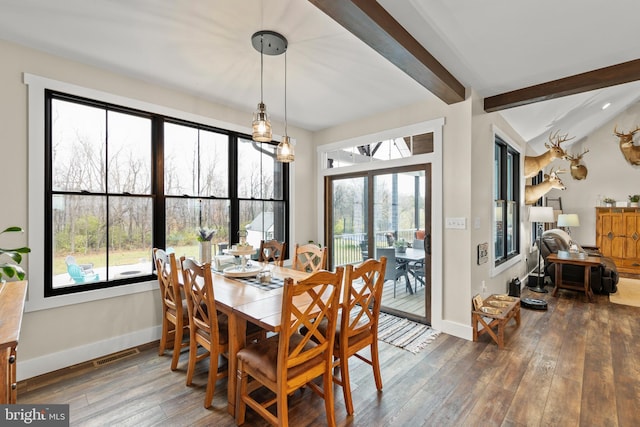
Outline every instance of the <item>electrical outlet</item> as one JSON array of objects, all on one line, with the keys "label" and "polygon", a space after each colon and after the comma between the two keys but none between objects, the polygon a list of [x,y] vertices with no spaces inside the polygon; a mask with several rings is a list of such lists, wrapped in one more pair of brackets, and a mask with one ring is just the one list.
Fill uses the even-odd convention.
[{"label": "electrical outlet", "polygon": [[487,289],[485,281],[483,279],[482,284],[482,292],[485,293],[487,292]]}]

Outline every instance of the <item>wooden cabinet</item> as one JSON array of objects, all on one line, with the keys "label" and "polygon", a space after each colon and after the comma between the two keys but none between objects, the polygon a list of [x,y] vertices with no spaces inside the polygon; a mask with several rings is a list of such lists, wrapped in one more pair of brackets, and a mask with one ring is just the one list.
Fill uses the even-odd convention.
[{"label": "wooden cabinet", "polygon": [[16,382],[16,350],[20,331],[27,286],[27,281],[14,282],[0,283],[0,404],[15,404],[17,399]]},{"label": "wooden cabinet", "polygon": [[603,255],[610,257],[615,263],[619,272],[635,274],[640,274],[640,208],[620,208],[612,207],[610,208],[596,208],[596,241]]}]

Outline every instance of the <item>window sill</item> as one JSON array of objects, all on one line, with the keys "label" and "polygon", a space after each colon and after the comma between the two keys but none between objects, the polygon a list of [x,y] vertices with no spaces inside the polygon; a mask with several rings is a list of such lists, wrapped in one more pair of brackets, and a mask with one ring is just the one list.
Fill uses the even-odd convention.
[{"label": "window sill", "polygon": [[64,295],[48,297],[31,296],[25,305],[25,312],[33,312],[84,303],[134,294],[139,293],[152,291],[158,288],[157,280],[153,280],[143,282],[120,286]]},{"label": "window sill", "polygon": [[513,267],[514,266],[518,265],[522,260],[522,254],[519,254],[505,262],[497,266],[493,266],[491,273],[491,277],[494,277]]}]

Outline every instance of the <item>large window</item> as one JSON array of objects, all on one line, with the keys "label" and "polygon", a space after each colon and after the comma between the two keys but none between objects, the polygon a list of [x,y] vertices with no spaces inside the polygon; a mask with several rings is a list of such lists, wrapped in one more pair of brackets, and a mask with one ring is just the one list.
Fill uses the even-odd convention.
[{"label": "large window", "polygon": [[495,139],[494,164],[494,254],[495,265],[499,265],[519,254],[519,210],[520,168],[519,153],[496,134]]},{"label": "large window", "polygon": [[247,230],[254,246],[262,239],[286,240],[288,236],[288,166],[275,160],[275,144],[257,143],[242,134],[147,112],[55,92],[46,91],[46,144],[45,297],[131,283],[152,278],[153,265],[151,257],[152,247],[169,247],[179,256],[197,256],[197,237],[200,229],[216,230],[213,243],[217,251],[238,240],[238,230]]}]

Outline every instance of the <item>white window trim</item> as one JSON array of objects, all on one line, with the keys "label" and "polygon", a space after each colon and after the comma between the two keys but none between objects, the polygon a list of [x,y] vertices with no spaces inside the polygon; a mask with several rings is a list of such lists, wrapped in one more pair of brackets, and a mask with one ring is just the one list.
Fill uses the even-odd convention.
[{"label": "white window trim", "polygon": [[[524,233],[522,220],[524,209],[522,202],[524,195],[524,179],[521,172],[519,183],[520,198],[521,202],[519,208],[520,212],[519,219],[520,217],[519,231],[520,243],[519,254],[496,267],[495,262],[495,246],[491,244],[491,268],[490,277],[495,277],[507,270],[520,263],[523,259],[523,255],[525,247],[523,240]],[[497,136],[507,143],[511,148],[519,153],[519,170],[524,171],[524,156],[520,147],[504,132],[492,123],[492,147],[495,147],[495,140]],[[494,225],[496,220],[495,209],[492,209],[492,221],[491,225],[492,231],[492,243],[496,238]],[[494,201],[496,197],[492,189],[492,196],[491,205],[494,206]],[[493,162],[493,168],[492,182],[495,175],[495,162]]]},{"label": "white window trim", "polygon": [[156,279],[132,284],[49,297],[44,297],[44,258],[45,254],[44,235],[45,231],[44,176],[45,154],[44,150],[45,132],[45,90],[48,89],[113,104],[121,105],[133,108],[243,133],[251,134],[250,128],[146,102],[35,75],[23,73],[23,82],[28,88],[28,165],[29,169],[28,202],[28,244],[30,248],[28,274],[29,286],[25,308],[26,312],[36,311],[150,291],[158,288]]}]

